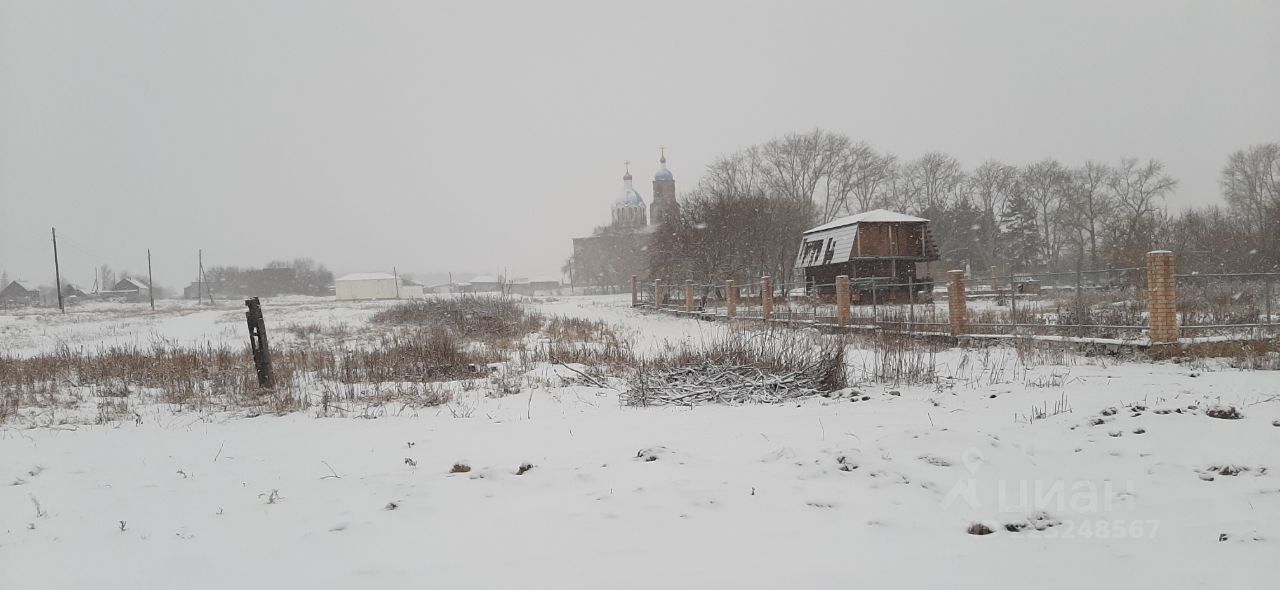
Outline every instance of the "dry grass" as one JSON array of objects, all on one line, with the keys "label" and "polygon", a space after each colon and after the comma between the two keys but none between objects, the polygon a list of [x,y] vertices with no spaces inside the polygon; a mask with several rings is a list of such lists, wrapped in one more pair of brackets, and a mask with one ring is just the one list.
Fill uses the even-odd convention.
[{"label": "dry grass", "polygon": [[881,382],[893,385],[923,385],[936,383],[938,378],[937,361],[937,352],[946,347],[938,342],[931,342],[905,335],[886,332],[878,332],[861,336],[854,341],[860,346],[871,351],[872,355],[866,360],[861,368],[861,380]]},{"label": "dry grass", "polygon": [[[276,340],[272,353],[276,388],[260,390],[248,347],[186,347],[162,340],[150,346],[108,347],[95,350],[62,350],[28,357],[0,356],[0,423],[23,415],[44,414],[40,423],[97,421],[103,423],[129,419],[143,404],[168,404],[180,411],[246,411],[251,414],[292,412],[315,407],[321,414],[368,412],[370,407],[395,404],[405,407],[434,406],[450,402],[454,388],[443,383],[459,381],[464,389],[489,376],[488,364],[509,363],[514,376],[540,362],[564,362],[627,371],[634,363],[629,341],[605,323],[572,318],[545,318],[506,298],[473,296],[401,304],[376,314],[376,330],[354,330],[344,324],[292,323],[279,329],[293,337]],[[505,384],[503,394],[520,387]]]},{"label": "dry grass", "polygon": [[527,312],[512,301],[499,298],[467,297],[402,304],[377,314],[379,322],[392,324],[364,346],[346,346],[343,341],[352,332],[345,326],[291,323],[281,329],[295,338],[278,341],[272,356],[276,388],[260,390],[248,347],[185,347],[162,341],[147,347],[108,347],[93,351],[63,349],[24,358],[0,356],[0,422],[18,417],[24,408],[47,413],[46,423],[53,423],[59,413],[67,420],[84,404],[95,410],[98,423],[127,419],[138,404],[161,403],[192,411],[247,411],[251,413],[284,413],[318,406],[323,413],[352,411],[354,407],[397,403],[405,407],[440,405],[451,400],[450,391],[434,384],[484,375],[488,363],[507,360],[517,339],[541,328],[542,317]]},{"label": "dry grass", "polygon": [[448,329],[462,339],[502,343],[521,338],[540,329],[544,320],[540,314],[529,311],[514,299],[496,296],[464,295],[458,297],[436,298],[399,304],[374,315],[371,321],[378,323],[408,326],[428,326]]},{"label": "dry grass", "polygon": [[520,361],[522,366],[528,366],[534,363],[543,362],[580,364],[595,369],[625,370],[636,363],[630,339],[619,333],[617,327],[602,321],[560,316],[552,316],[540,332],[544,339],[530,350],[521,350]]},{"label": "dry grass", "polygon": [[108,421],[126,414],[128,404],[143,401],[170,404],[189,409],[251,408],[263,412],[287,412],[305,407],[296,377],[298,368],[293,355],[280,355],[276,360],[277,389],[270,391],[258,391],[254,370],[247,352],[215,347],[184,348],[158,344],[149,348],[109,347],[92,354],[81,351],[74,352],[64,349],[54,353],[24,358],[0,357],[0,394],[11,418],[22,407],[73,410],[83,401],[96,398],[100,420]]}]

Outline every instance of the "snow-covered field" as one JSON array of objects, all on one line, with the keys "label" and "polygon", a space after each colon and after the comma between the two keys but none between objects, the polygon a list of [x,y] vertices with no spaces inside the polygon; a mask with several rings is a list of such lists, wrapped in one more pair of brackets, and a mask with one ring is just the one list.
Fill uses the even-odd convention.
[{"label": "snow-covered field", "polygon": [[[864,381],[836,396],[774,406],[622,407],[614,390],[551,383],[500,398],[464,391],[450,405],[375,419],[317,418],[313,412],[251,418],[180,413],[155,405],[122,424],[53,428],[0,427],[0,588],[536,588],[1149,587],[1274,588],[1280,578],[1280,373],[1238,371],[1214,361],[1151,364],[1067,356],[1064,363],[1024,367],[1011,348],[939,352],[940,385],[909,387]],[[11,355],[152,341],[241,343],[245,333],[242,309],[230,304],[218,310],[177,307],[156,315],[116,308],[0,317],[0,349]],[[625,297],[579,297],[533,303],[544,312],[619,323],[641,353],[715,336],[725,325],[632,311]],[[308,299],[267,304],[268,324],[363,324],[382,304],[344,304]],[[851,347],[848,357],[856,379],[871,353]],[[1232,420],[1209,415],[1229,405],[1244,416]],[[968,534],[974,523],[984,523],[994,534]],[[450,473],[458,462],[471,471]]]},{"label": "snow-covered field", "polygon": [[[151,312],[145,305],[121,303],[93,303],[72,307],[63,315],[45,308],[22,310],[0,315],[0,350],[12,356],[23,356],[56,350],[60,347],[89,351],[112,346],[148,346],[157,343],[191,346],[209,344],[247,344],[246,309],[240,300],[220,302],[215,307],[199,306],[188,300],[157,301],[157,312]],[[395,303],[390,301],[336,302],[329,298],[299,296],[263,300],[264,315],[270,319],[273,339],[289,338],[289,331],[279,329],[296,324],[331,326],[340,324],[361,325],[380,309]]]}]

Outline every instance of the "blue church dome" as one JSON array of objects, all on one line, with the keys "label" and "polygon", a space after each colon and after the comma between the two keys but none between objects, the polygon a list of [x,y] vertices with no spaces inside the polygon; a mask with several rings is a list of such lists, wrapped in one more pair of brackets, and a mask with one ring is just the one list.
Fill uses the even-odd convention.
[{"label": "blue church dome", "polygon": [[623,188],[613,204],[613,209],[621,208],[632,207],[645,208],[645,203],[642,197],[634,188],[632,184],[632,176],[629,171],[629,162],[628,167],[623,179]]},{"label": "blue church dome", "polygon": [[640,194],[635,189],[630,186],[625,186],[613,204],[614,207],[645,207],[644,201]]}]

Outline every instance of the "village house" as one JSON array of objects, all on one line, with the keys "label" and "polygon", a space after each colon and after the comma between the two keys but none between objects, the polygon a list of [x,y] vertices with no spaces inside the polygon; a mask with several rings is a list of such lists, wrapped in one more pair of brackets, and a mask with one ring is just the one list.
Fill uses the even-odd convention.
[{"label": "village house", "polygon": [[126,277],[117,282],[111,289],[99,291],[98,295],[103,298],[127,301],[132,302],[140,302],[149,300],[151,291],[151,287],[144,280]]},{"label": "village house", "polygon": [[503,283],[501,279],[496,277],[485,275],[473,277],[468,283],[465,292],[470,292],[474,293],[483,292],[501,292],[503,289]]},{"label": "village house", "polygon": [[[247,297],[251,296],[270,297],[286,294],[304,294],[307,290],[304,285],[299,285],[299,274],[296,268],[289,267],[270,267],[266,268],[227,268],[211,269],[205,281],[194,281],[184,288],[184,297],[188,299],[209,298],[211,293],[223,296]],[[203,288],[204,293],[198,292]]]},{"label": "village house", "polygon": [[62,296],[65,302],[72,302],[83,301],[89,298],[88,294],[76,285],[71,283],[67,283],[62,286]]},{"label": "village house", "polygon": [[470,283],[460,282],[452,282],[448,283],[444,283],[428,287],[424,290],[433,294],[451,294],[464,292],[470,287]]},{"label": "village house", "polygon": [[400,298],[405,299],[420,299],[425,297],[425,287],[422,283],[409,279],[402,278],[400,288]]},{"label": "village house", "polygon": [[795,266],[803,271],[808,293],[823,296],[834,296],[836,276],[844,275],[850,278],[852,298],[855,302],[892,301],[905,301],[917,294],[931,294],[933,287],[931,262],[939,260],[938,249],[926,219],[880,209],[837,219],[804,232]]},{"label": "village house", "polygon": [[183,297],[186,299],[199,299],[203,301],[211,299],[210,292],[210,287],[209,283],[200,281],[195,281],[183,288]]},{"label": "village house", "polygon": [[35,285],[25,282],[16,280],[11,282],[0,291],[0,305],[34,305],[42,302],[41,294]]},{"label": "village house", "polygon": [[335,299],[340,300],[359,300],[400,299],[400,286],[399,279],[394,275],[387,273],[353,273],[335,279]]}]

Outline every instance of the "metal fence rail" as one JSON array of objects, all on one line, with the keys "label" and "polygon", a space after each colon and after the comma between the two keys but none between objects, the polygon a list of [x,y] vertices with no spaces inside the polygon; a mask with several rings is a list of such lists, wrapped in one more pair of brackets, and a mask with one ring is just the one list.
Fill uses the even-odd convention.
[{"label": "metal fence rail", "polygon": [[[980,336],[1035,336],[1130,341],[1149,337],[1148,269],[1136,267],[1049,273],[993,273],[965,278],[963,332]],[[881,277],[848,278],[850,300],[842,323],[835,295],[838,284],[802,281],[770,281],[770,297],[764,298],[765,278],[732,283],[736,296],[735,317],[758,319],[764,317],[766,301],[770,305],[769,320],[788,323],[833,326],[912,334],[953,334],[956,320],[948,306],[949,292],[933,281],[897,281]],[[1177,273],[1177,325],[1190,340],[1275,338],[1280,335],[1276,300],[1280,273]],[[730,285],[725,281],[664,281],[637,286],[636,302],[653,308],[656,294],[662,296],[661,310],[721,318],[729,316]]]}]

